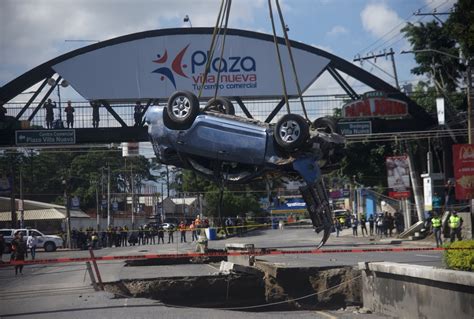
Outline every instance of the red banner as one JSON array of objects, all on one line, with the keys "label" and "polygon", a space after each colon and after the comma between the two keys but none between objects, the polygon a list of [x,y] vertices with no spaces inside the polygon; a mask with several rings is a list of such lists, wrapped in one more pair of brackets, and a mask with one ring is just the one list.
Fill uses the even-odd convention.
[{"label": "red banner", "polygon": [[401,199],[410,197],[411,196],[411,192],[409,191],[402,191],[396,192],[390,191],[389,193],[389,197],[397,199]]},{"label": "red banner", "polygon": [[470,199],[474,198],[474,144],[458,144],[453,146],[453,160],[454,166],[455,188],[456,200],[463,200]]}]

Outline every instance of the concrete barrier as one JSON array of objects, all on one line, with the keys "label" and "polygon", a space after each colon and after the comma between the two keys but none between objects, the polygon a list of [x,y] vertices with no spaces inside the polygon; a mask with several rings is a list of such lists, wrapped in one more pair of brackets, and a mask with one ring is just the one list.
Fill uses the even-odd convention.
[{"label": "concrete barrier", "polygon": [[374,263],[359,263],[359,268],[362,272],[363,278],[362,282],[363,287],[362,292],[363,306],[375,312],[399,318],[454,318],[458,319],[474,317],[474,273],[469,272],[439,269],[433,267],[385,262],[376,262]]}]

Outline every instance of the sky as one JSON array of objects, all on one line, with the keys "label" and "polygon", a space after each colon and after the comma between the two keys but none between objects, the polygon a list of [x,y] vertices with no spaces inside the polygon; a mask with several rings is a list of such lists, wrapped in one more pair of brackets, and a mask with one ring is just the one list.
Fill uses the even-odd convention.
[{"label": "sky", "polygon": [[[38,65],[65,53],[93,43],[82,40],[96,40],[101,41],[127,34],[148,30],[191,26],[182,20],[187,14],[193,27],[210,27],[214,26],[221,0],[35,0],[0,0],[0,87]],[[280,0],[291,39],[317,47],[350,61],[355,57],[385,51],[393,47],[399,80],[402,85],[420,80],[409,72],[414,65],[413,54],[399,54],[403,50],[409,50],[410,46],[399,30],[408,22],[426,22],[432,20],[433,16],[415,16],[413,12],[434,12],[449,12],[456,0]],[[229,27],[267,33],[272,33],[268,10],[267,0],[234,0],[231,9]],[[374,62],[365,62],[361,67],[394,85],[392,66],[390,59],[380,58]],[[335,82],[324,75],[316,85],[310,88],[307,94],[325,94],[329,92],[340,93]],[[65,98],[78,98],[70,87],[62,92]]]}]

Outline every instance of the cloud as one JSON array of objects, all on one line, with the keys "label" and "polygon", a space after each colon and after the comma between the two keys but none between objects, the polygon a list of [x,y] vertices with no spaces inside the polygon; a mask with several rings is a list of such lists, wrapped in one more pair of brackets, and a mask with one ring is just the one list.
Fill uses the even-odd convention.
[{"label": "cloud", "polygon": [[[82,39],[104,40],[131,33],[169,27],[182,27],[184,15],[188,14],[192,22],[193,27],[205,27],[214,26],[220,4],[219,0],[186,1],[150,0],[119,1],[105,0],[79,0],[69,1],[47,0],[0,0],[0,62],[0,85],[13,79],[4,77],[7,67],[10,74],[15,66],[16,76],[30,69],[59,55],[77,48],[79,43],[64,43],[69,39]],[[263,8],[266,4],[266,0],[240,0],[233,4],[230,17],[229,26],[233,28],[245,28],[250,29],[257,19],[258,10]],[[80,43],[81,47],[91,43]]]},{"label": "cloud", "polygon": [[340,25],[336,25],[328,32],[327,33],[328,36],[336,36],[349,33],[348,32],[348,30],[344,27]]},{"label": "cloud", "polygon": [[368,4],[362,11],[360,15],[361,16],[362,24],[364,29],[369,32],[373,35],[377,37],[382,37],[387,35],[387,33],[394,34],[400,32],[400,29],[405,25],[404,20],[401,19],[395,11],[389,8],[386,4],[382,3],[376,3],[374,4]]}]

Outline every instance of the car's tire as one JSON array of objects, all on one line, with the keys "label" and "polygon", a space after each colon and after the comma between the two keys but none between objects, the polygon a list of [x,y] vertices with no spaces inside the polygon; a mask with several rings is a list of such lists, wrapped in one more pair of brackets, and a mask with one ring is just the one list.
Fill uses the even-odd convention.
[{"label": "car's tire", "polygon": [[309,137],[309,126],[305,119],[301,116],[296,114],[286,114],[278,121],[275,127],[275,139],[277,143],[283,150],[288,151],[294,150],[300,147],[305,144]]},{"label": "car's tire", "polygon": [[330,134],[333,133],[341,134],[341,132],[336,122],[333,118],[326,117],[322,117],[317,119],[313,122],[313,127],[316,129]]},{"label": "car's tire", "polygon": [[55,242],[46,242],[43,247],[46,252],[52,252],[56,251],[57,248],[55,244],[53,243]]},{"label": "car's tire", "polygon": [[228,99],[224,97],[218,97],[214,98],[211,98],[207,103],[204,109],[204,111],[216,112],[231,115],[235,115],[235,109],[231,101]]},{"label": "car's tire", "polygon": [[199,101],[197,97],[192,92],[186,91],[177,91],[171,95],[168,101],[166,111],[170,121],[174,123],[177,127],[184,128],[189,127],[194,121],[199,112]]}]

